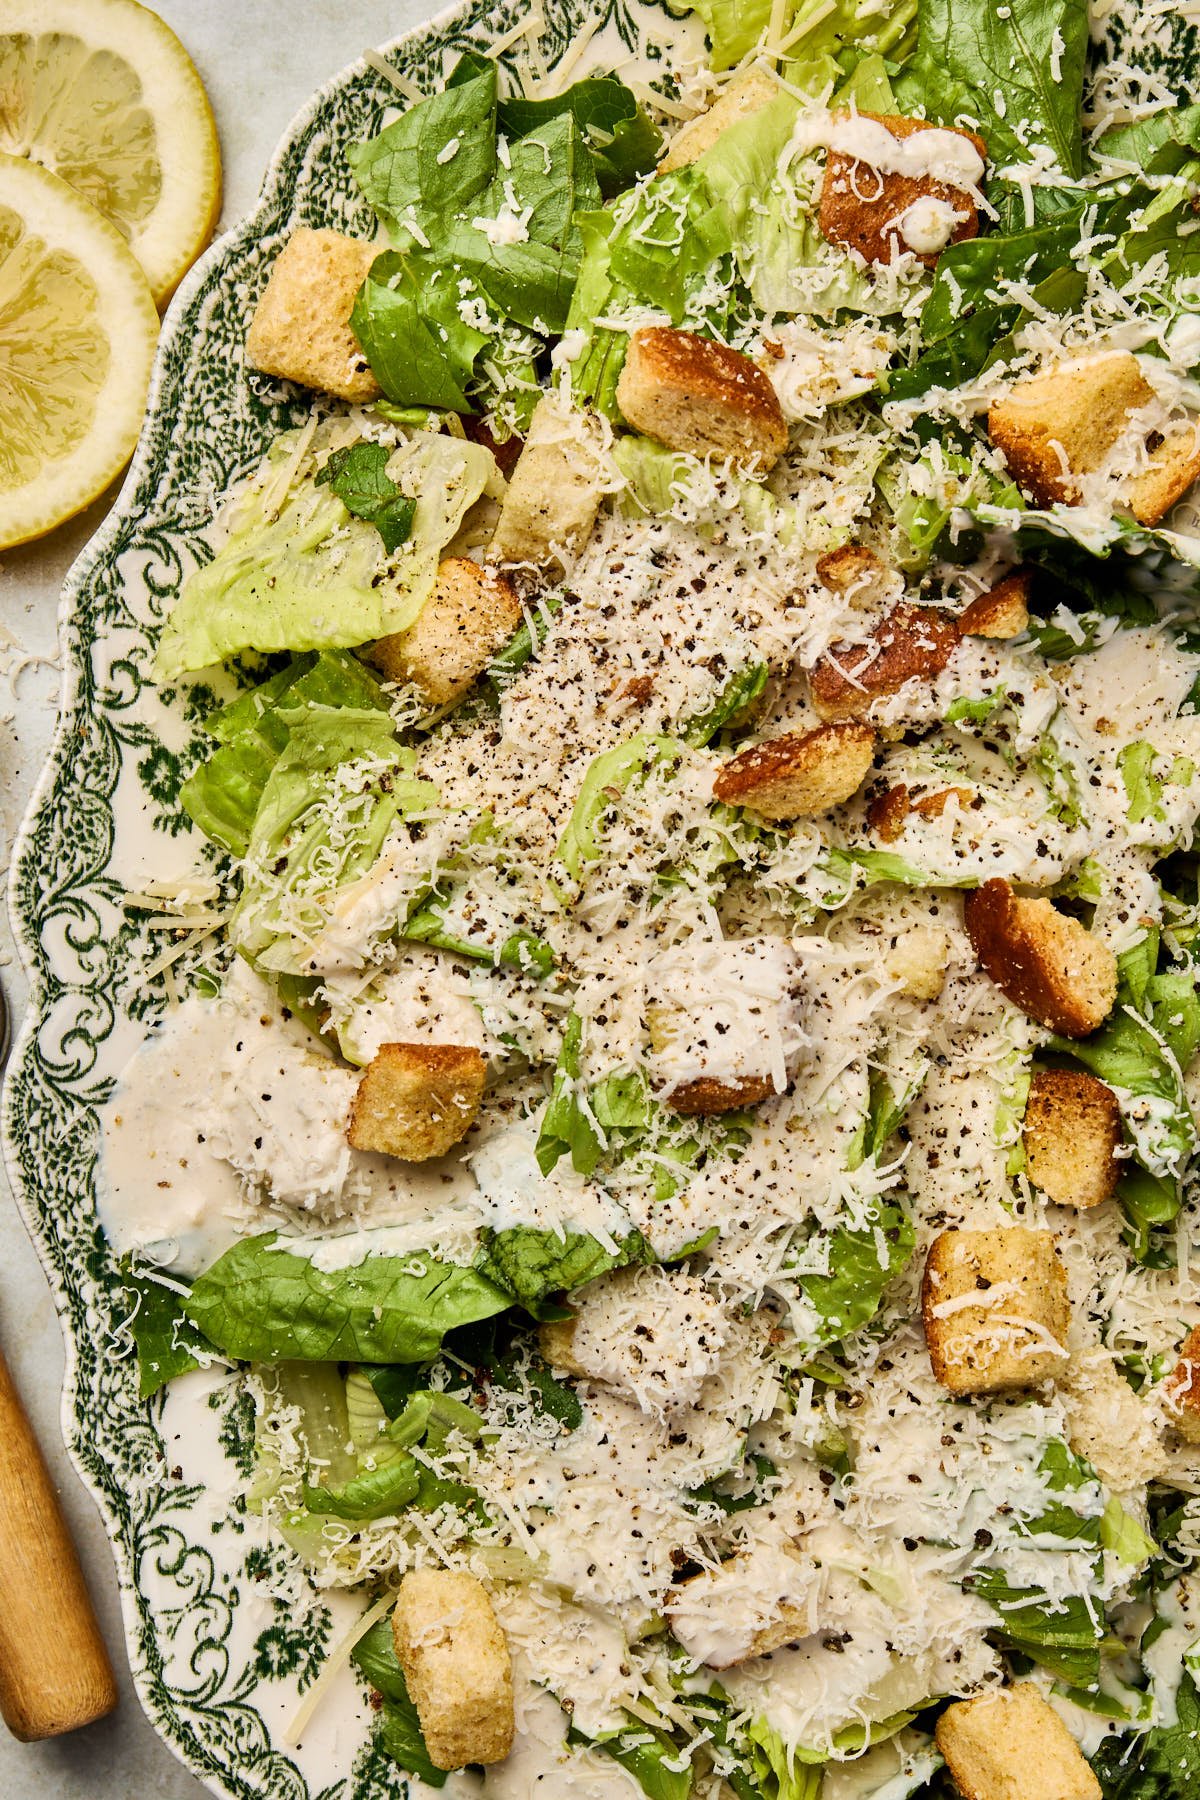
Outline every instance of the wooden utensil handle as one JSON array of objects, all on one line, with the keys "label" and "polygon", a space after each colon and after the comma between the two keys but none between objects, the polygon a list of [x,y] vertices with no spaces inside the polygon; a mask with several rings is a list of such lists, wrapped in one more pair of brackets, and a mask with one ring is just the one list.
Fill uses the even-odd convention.
[{"label": "wooden utensil handle", "polygon": [[79,1564],[47,1467],[4,1360],[0,1355],[0,1711],[11,1732],[22,1741],[39,1740],[73,1730],[107,1714],[117,1704],[117,1686]]}]

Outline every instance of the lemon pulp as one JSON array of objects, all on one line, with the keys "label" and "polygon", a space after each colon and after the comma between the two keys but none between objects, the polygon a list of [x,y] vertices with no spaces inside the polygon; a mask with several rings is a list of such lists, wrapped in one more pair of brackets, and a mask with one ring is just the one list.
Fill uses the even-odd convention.
[{"label": "lemon pulp", "polygon": [[34,161],[62,177],[118,227],[142,265],[158,302],[165,300],[211,234],[220,205],[221,173],[215,126],[202,83],[183,46],[161,19],[132,0],[0,0],[0,152]]},{"label": "lemon pulp", "polygon": [[0,154],[0,549],[38,535],[85,507],[120,472],[137,442],[157,334],[157,312],[143,273],[117,230],[60,178],[24,160]]}]

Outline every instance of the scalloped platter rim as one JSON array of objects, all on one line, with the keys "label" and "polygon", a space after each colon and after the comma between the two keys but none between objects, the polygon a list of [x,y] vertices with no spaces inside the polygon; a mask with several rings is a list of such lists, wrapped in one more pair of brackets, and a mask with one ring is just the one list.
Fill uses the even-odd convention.
[{"label": "scalloped platter rim", "polygon": [[[99,1111],[163,1001],[131,976],[132,932],[121,906],[121,890],[191,865],[178,793],[204,694],[167,706],[147,677],[149,646],[188,568],[204,558],[214,502],[310,404],[302,394],[243,376],[240,346],[269,261],[294,223],[372,228],[341,151],[376,128],[397,97],[378,70],[359,57],[314,94],[284,133],[251,213],[212,245],[183,282],[165,319],[140,443],[114,507],[68,573],[58,613],[63,680],[55,742],[12,853],[9,913],[33,992],[4,1086],[3,1143],[11,1186],[54,1293],[67,1347],[61,1422],[69,1455],[104,1517],[116,1558],[129,1656],[140,1702],[162,1739],[213,1793],[245,1800],[381,1800],[407,1791],[405,1778],[371,1743],[369,1704],[347,1665],[340,1668],[312,1710],[303,1701],[362,1606],[344,1596],[311,1591],[286,1550],[269,1542],[239,1496],[250,1454],[253,1417],[241,1378],[210,1370],[184,1377],[148,1405],[140,1399],[119,1275],[96,1218]],[[597,21],[588,60],[663,60],[668,39],[692,36],[666,0],[545,0],[540,48],[553,69],[585,27]],[[491,48],[531,11],[525,0],[459,0],[384,48],[402,75],[427,91],[438,51]]]}]

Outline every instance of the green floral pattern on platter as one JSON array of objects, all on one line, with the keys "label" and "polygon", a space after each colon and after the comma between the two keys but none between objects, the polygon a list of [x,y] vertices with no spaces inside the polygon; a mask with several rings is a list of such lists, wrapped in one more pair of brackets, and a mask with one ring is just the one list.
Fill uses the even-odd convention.
[{"label": "green floral pattern on platter", "polygon": [[[155,637],[188,572],[211,554],[206,539],[216,498],[256,463],[273,437],[307,415],[307,397],[243,369],[244,332],[274,257],[294,225],[332,225],[365,237],[375,224],[349,178],[345,148],[376,131],[399,97],[382,75],[359,61],[318,93],[283,142],[253,215],[211,249],[177,294],[163,331],[143,438],[117,505],[70,574],[61,605],[64,688],[57,741],[14,855],[9,904],[35,994],[5,1087],[4,1140],[11,1181],[54,1290],[69,1345],[62,1420],[70,1453],[105,1515],[116,1553],[132,1665],[143,1704],[163,1738],[214,1793],[257,1800],[379,1800],[406,1792],[405,1778],[371,1746],[371,1711],[358,1679],[344,1667],[296,1743],[288,1731],[325,1658],[363,1608],[360,1601],[314,1591],[286,1550],[269,1542],[237,1496],[249,1452],[252,1415],[241,1379],[221,1369],[188,1376],[149,1405],[139,1400],[128,1325],[129,1301],[97,1220],[95,1194],[101,1111],[123,1066],[165,1004],[162,982],[144,982],[123,900],[126,890],[194,868],[198,852],[177,796],[197,751],[197,724],[213,698],[202,686],[163,697],[148,678]],[[671,45],[699,48],[694,26],[663,5],[630,0],[546,0],[539,52],[553,70],[587,27],[600,23],[588,64],[640,62],[644,78],[668,77]],[[527,6],[474,0],[443,13],[386,52],[405,81],[428,91],[446,59],[469,47],[487,50],[528,16]]]}]

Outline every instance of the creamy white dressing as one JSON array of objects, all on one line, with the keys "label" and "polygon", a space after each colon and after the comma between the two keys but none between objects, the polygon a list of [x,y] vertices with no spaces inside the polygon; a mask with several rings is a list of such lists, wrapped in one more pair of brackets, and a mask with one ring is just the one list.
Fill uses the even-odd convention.
[{"label": "creamy white dressing", "polygon": [[129,1063],[104,1115],[102,1149],[96,1187],[100,1219],[117,1255],[138,1252],[167,1269],[189,1277],[202,1271],[236,1240],[249,1212],[239,1175],[212,1148],[205,1125],[202,1098],[228,1042],[228,1014],[214,1002],[191,1000],[177,1010]]}]

